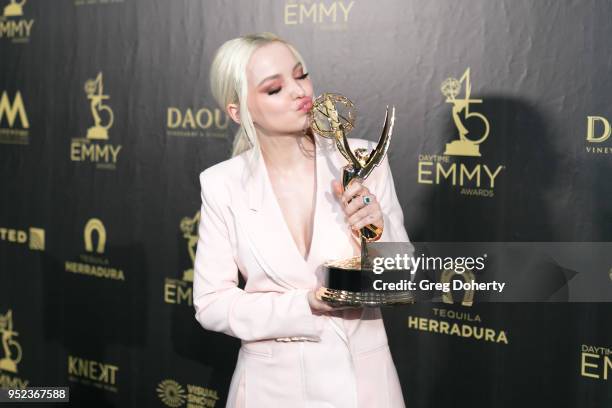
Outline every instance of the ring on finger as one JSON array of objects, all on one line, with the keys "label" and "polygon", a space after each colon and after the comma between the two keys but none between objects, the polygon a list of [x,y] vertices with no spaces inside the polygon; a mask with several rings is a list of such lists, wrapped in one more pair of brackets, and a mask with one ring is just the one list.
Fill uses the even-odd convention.
[{"label": "ring on finger", "polygon": [[364,205],[368,205],[372,203],[373,200],[371,196],[368,196],[366,195],[362,197],[362,200]]}]

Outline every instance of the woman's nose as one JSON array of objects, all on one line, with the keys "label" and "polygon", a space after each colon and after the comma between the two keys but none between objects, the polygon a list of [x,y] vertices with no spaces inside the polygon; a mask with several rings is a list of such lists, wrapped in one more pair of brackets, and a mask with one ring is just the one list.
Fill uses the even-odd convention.
[{"label": "woman's nose", "polygon": [[292,96],[295,98],[300,98],[305,96],[305,91],[303,87],[298,80],[293,80],[292,91]]}]

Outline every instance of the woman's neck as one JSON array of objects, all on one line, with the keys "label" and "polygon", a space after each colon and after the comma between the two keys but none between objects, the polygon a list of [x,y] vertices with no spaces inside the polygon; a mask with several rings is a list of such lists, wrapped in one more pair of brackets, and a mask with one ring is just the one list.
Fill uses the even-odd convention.
[{"label": "woman's neck", "polygon": [[259,141],[263,158],[269,170],[272,170],[276,172],[287,173],[302,169],[307,163],[313,160],[314,156],[315,146],[310,136],[301,133],[296,135],[263,136],[259,137]]}]

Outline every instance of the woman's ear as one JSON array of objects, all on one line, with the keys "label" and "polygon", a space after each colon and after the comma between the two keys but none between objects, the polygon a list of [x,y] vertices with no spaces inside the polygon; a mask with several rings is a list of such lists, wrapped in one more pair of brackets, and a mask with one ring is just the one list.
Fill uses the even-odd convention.
[{"label": "woman's ear", "polygon": [[231,118],[235,123],[240,124],[240,120],[239,105],[237,104],[228,104],[226,108],[226,111]]}]

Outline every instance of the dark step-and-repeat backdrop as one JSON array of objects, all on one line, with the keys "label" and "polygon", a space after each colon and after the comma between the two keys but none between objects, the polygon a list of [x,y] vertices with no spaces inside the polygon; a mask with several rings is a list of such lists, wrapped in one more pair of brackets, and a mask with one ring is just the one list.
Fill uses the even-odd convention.
[{"label": "dark step-and-repeat backdrop", "polygon": [[[592,256],[588,248],[612,241],[612,49],[611,1],[505,0],[282,0],[248,1],[161,0],[1,0],[0,14],[0,387],[69,386],[73,406],[224,407],[240,341],[202,329],[195,320],[192,299],[193,264],[200,207],[199,172],[229,157],[235,128],[212,100],[208,83],[210,60],[222,41],[251,32],[272,31],[296,45],[307,61],[317,94],[331,90],[348,96],[358,108],[357,127],[350,136],[377,140],[386,104],[396,105],[396,123],[389,158],[408,233],[412,241],[447,242],[466,241],[556,243],[583,248],[568,258],[587,262],[597,257],[597,270],[580,271],[596,277],[596,285],[579,286],[582,302],[565,302],[570,296],[509,303],[427,302],[384,310],[390,345],[409,407],[612,407],[612,308],[604,296],[612,287],[612,262],[601,250]],[[589,289],[598,292],[597,302],[589,301]]]}]

